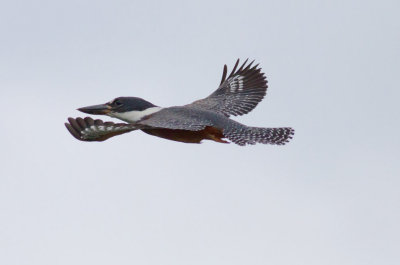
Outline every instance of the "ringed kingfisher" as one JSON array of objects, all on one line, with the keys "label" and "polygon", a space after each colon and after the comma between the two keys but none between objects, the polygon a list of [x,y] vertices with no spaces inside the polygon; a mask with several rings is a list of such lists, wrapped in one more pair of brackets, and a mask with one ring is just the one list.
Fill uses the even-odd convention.
[{"label": "ringed kingfisher", "polygon": [[77,139],[83,141],[104,141],[114,136],[137,130],[141,130],[147,134],[175,141],[187,143],[199,143],[203,140],[211,140],[221,143],[229,143],[229,141],[242,146],[247,145],[252,145],[257,143],[283,145],[288,142],[294,134],[294,129],[289,127],[273,128],[250,127],[230,119],[230,115],[237,116],[246,114],[253,110],[266,94],[267,87],[267,81],[265,76],[258,64],[253,66],[253,62],[249,63],[245,62],[239,66],[239,58],[228,76],[227,73],[227,66],[224,65],[221,82],[217,90],[207,97],[182,106],[164,107],[157,106],[141,98],[135,97],[118,97],[104,104],[82,107],[77,110],[88,114],[99,115],[105,115],[119,119],[126,123],[104,122],[98,119],[94,120],[90,117],[82,118],[69,118],[65,125],[69,132]]}]

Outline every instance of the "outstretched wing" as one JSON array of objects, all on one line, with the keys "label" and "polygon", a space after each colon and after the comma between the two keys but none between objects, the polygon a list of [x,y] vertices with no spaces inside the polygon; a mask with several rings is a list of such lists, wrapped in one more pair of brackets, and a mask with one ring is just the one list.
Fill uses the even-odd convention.
[{"label": "outstretched wing", "polygon": [[254,61],[247,65],[247,60],[237,69],[239,62],[239,58],[230,74],[227,78],[227,66],[224,64],[223,74],[219,88],[209,96],[203,99],[194,102],[188,105],[189,106],[203,109],[220,113],[228,117],[231,115],[237,116],[246,114],[255,108],[259,102],[263,99],[266,94],[267,86],[267,81],[265,75],[261,71],[258,65],[252,66]]},{"label": "outstretched wing", "polygon": [[77,139],[83,141],[103,141],[108,139],[114,136],[122,134],[138,129],[136,125],[122,123],[104,122],[98,119],[94,120],[89,117],[84,118],[68,118],[68,123],[64,123],[69,132]]}]

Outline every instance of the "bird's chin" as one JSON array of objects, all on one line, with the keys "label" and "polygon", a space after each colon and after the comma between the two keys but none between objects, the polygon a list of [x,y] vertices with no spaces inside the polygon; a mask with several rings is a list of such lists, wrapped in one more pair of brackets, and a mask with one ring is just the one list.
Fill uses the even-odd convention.
[{"label": "bird's chin", "polygon": [[99,104],[101,105],[96,105],[85,107],[79,108],[78,110],[84,113],[95,115],[107,115],[111,112],[111,108],[109,105],[105,104]]}]

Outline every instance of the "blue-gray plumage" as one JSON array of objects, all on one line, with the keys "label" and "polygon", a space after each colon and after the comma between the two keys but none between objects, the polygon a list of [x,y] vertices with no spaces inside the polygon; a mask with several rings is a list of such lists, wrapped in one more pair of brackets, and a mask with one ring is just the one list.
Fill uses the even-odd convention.
[{"label": "blue-gray plumage", "polygon": [[149,134],[172,140],[189,143],[199,143],[205,139],[226,143],[228,142],[222,139],[227,139],[236,144],[241,145],[260,143],[281,145],[287,143],[294,133],[293,128],[263,128],[247,126],[228,118],[232,115],[236,116],[245,114],[251,111],[265,97],[267,86],[267,80],[258,65],[252,66],[252,62],[246,66],[247,60],[237,69],[239,61],[238,59],[232,71],[227,78],[227,68],[225,64],[221,82],[219,88],[209,96],[188,105],[162,108],[140,98],[132,97],[121,97],[105,104],[92,106],[79,109],[80,111],[91,114],[102,114],[117,118],[128,123],[116,123],[108,122],[104,123],[100,120],[94,120],[88,117],[84,118],[68,119],[69,123],[64,124],[73,136],[82,141],[103,141],[113,136],[139,129]]}]

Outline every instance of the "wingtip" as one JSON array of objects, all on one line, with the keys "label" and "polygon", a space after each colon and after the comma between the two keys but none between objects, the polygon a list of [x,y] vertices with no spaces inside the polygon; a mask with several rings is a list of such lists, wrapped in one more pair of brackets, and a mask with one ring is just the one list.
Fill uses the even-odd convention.
[{"label": "wingtip", "polygon": [[[76,130],[70,123],[64,123],[65,126],[71,135],[78,140],[82,141],[80,134]],[[73,118],[68,118],[71,119]]]},{"label": "wingtip", "polygon": [[229,73],[229,77],[233,76],[235,73],[240,61],[240,59],[237,59],[237,60],[230,74]]},{"label": "wingtip", "polygon": [[223,68],[223,74],[221,80],[220,85],[225,81],[227,73],[227,65],[225,64]]}]

